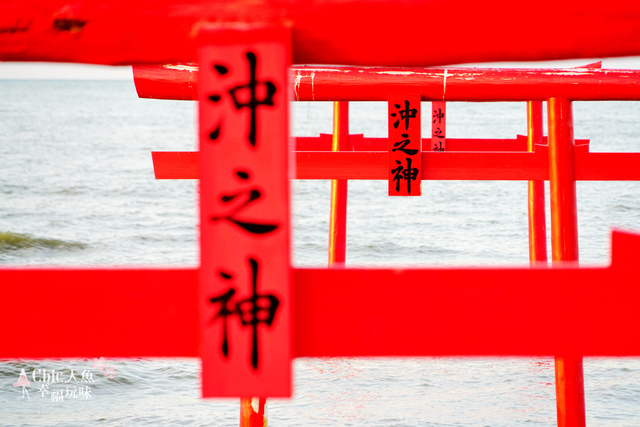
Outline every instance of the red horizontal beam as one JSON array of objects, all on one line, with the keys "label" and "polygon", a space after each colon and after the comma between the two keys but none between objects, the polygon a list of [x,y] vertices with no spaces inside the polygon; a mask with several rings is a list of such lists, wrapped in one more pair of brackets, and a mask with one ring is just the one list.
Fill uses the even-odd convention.
[{"label": "red horizontal beam", "polygon": [[[542,153],[505,153],[427,152],[422,152],[422,180],[548,180],[547,156]],[[388,177],[388,152],[297,152],[296,179],[339,179],[384,180]]]},{"label": "red horizontal beam", "polygon": [[640,288],[635,285],[637,257],[640,252],[640,235],[613,230],[611,249],[612,266],[607,268],[547,267],[524,269],[383,269],[359,270],[319,269],[297,270],[295,276],[295,357],[346,356],[505,355],[593,355],[608,356],[637,354],[640,350],[640,343],[632,337],[640,325],[637,305],[640,301]]},{"label": "red horizontal beam", "polygon": [[198,357],[200,337],[197,298],[198,292],[197,269],[89,269],[85,270],[65,269],[1,269],[0,274],[3,296],[0,300],[0,317],[4,326],[1,333],[2,341],[0,352],[2,358],[65,357]]},{"label": "red horizontal beam", "polygon": [[[640,251],[639,236],[615,231],[612,236],[612,266],[605,268],[556,267],[552,268],[410,269],[294,269],[294,356],[299,357],[352,356],[510,355],[519,356],[569,354],[612,356],[640,356],[640,341],[633,337],[640,324],[637,308],[640,303],[640,289],[637,285],[637,256]],[[1,358],[80,357],[197,357],[199,347],[197,270],[31,270],[1,269],[0,274],[4,295],[0,302],[0,321],[6,326],[2,332]]]},{"label": "red horizontal beam", "polygon": [[[152,152],[156,179],[197,179],[198,175],[197,170],[198,165],[197,156],[192,152]],[[515,139],[448,139],[450,149],[454,151],[527,151],[527,141],[525,136],[519,136]],[[348,151],[386,151],[388,147],[388,138],[364,138],[362,134],[349,135]],[[295,147],[297,151],[332,151],[332,134],[320,134],[320,137],[295,137]],[[577,144],[588,144],[589,140],[576,140]],[[423,140],[423,144],[430,142],[428,138]]]},{"label": "red horizontal beam", "polygon": [[133,66],[133,77],[135,86],[137,93],[140,98],[176,100],[197,100],[198,67],[194,64],[193,65],[183,64],[168,64],[166,65],[137,65]]},{"label": "red horizontal beam", "polygon": [[[453,101],[517,101],[546,100],[552,97],[561,97],[578,101],[623,100],[640,100],[640,70],[606,70],[595,68],[545,69],[497,69],[461,68],[437,69],[328,67],[294,67],[291,71],[294,85],[295,99],[299,101],[386,101],[389,95],[394,93],[419,92],[424,101],[436,100]],[[186,100],[195,100],[198,70],[193,66],[133,66],[134,81],[139,97],[146,98]]]},{"label": "red horizontal beam", "polygon": [[[498,152],[502,151],[511,152],[525,152],[528,150],[527,145],[527,137],[522,135],[517,135],[515,139],[471,138],[447,138],[447,151],[484,152]],[[365,137],[361,134],[350,134],[348,141],[347,148],[340,151],[388,151],[388,138],[383,138]],[[319,137],[295,137],[295,151],[332,151],[333,134],[320,134]],[[575,139],[575,145],[583,148],[580,149],[588,149],[591,140],[583,139]],[[543,137],[542,144],[537,149],[546,150],[547,137]],[[430,138],[422,138],[422,143],[423,147],[428,146],[432,139]]]},{"label": "red horizontal beam", "polygon": [[[535,153],[519,152],[422,152],[423,168],[423,180],[549,180],[547,146],[539,146]],[[387,152],[326,152],[296,152],[296,179],[339,179],[386,180],[388,156]],[[640,181],[640,153],[589,153],[586,146],[578,146],[576,150],[576,181]],[[156,179],[197,179],[198,175],[196,167],[198,152],[152,152]]]},{"label": "red horizontal beam", "polygon": [[[631,276],[629,272],[601,269],[560,270],[536,269],[493,270],[485,269],[449,270],[324,270],[297,271],[296,277],[305,282],[295,287],[296,357],[340,357],[454,355],[476,356],[489,355],[513,356],[532,355],[630,355],[640,353],[640,344],[629,342],[629,336],[640,324],[636,307],[640,300],[640,289],[630,287]],[[620,294],[631,300],[621,304]]]},{"label": "red horizontal beam", "polygon": [[154,167],[155,179],[199,179],[199,152],[152,152],[152,159]]},{"label": "red horizontal beam", "polygon": [[[454,151],[527,151],[527,137],[518,135],[516,139],[473,139],[467,138],[461,139],[447,139],[447,150]],[[350,134],[346,149],[340,151],[388,151],[388,138],[379,138],[365,137],[361,134]],[[333,134],[320,134],[320,137],[295,137],[295,151],[332,151]],[[422,143],[423,147],[429,146],[432,138],[422,138]],[[584,145],[588,145],[589,140],[577,140],[575,144]]]},{"label": "red horizontal beam", "polygon": [[390,93],[419,92],[423,100],[462,101],[545,101],[552,97],[561,97],[576,101],[640,100],[640,70],[612,70],[588,68],[554,69],[480,69],[476,68],[458,69],[428,69],[356,68],[308,68],[294,69],[295,93],[296,99],[310,101],[385,101]]},{"label": "red horizontal beam", "polygon": [[[292,48],[293,63],[302,64],[337,64],[403,66],[426,66],[487,61],[535,60],[640,55],[640,4],[634,0],[620,0],[614,3],[577,0],[540,0],[524,14],[513,0],[461,0],[454,2],[443,0],[410,0],[399,2],[371,0],[334,0],[312,1],[302,0],[249,2],[241,0],[132,0],[124,2],[117,0],[80,0],[72,2],[65,0],[4,0],[0,5],[0,60],[78,62],[108,64],[158,64],[195,62],[198,29],[206,24],[263,23],[289,26],[293,35]],[[436,37],[424,28],[426,21],[451,30],[445,37]],[[402,28],[401,36],[382,29]],[[536,29],[534,37],[522,28]]]},{"label": "red horizontal beam", "polygon": [[[501,151],[514,152],[527,152],[527,137],[518,135],[516,139],[456,139],[452,138],[447,140],[448,151],[456,151],[497,152]],[[365,137],[361,134],[350,134],[347,147],[344,151],[386,151],[388,147],[388,138],[377,138]],[[295,137],[295,151],[332,151],[333,136],[329,134],[320,134],[319,137]],[[159,156],[166,162],[175,162],[175,174],[182,172],[177,168],[183,168],[184,174],[196,167],[191,152],[175,152],[171,155],[166,152],[154,152],[153,156]],[[577,146],[589,146],[589,140],[574,140]],[[431,138],[422,138],[422,145],[426,146],[431,142]],[[542,146],[537,149],[546,150],[546,146]],[[546,136],[542,141],[546,145]]]}]

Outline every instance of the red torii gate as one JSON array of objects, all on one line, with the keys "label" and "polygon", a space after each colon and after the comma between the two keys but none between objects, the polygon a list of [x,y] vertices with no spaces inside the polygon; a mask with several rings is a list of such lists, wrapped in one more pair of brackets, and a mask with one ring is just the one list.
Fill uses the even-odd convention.
[{"label": "red torii gate", "polygon": [[[619,2],[627,18],[621,22],[609,10],[610,5],[572,1],[560,4],[548,1],[522,15],[503,0],[489,4],[410,1],[390,8],[388,3],[363,0],[343,2],[269,2],[254,7],[241,2],[213,3],[197,0],[179,4],[185,9],[177,14],[172,0],[158,2],[151,11],[144,1],[127,2],[126,8],[119,2],[79,2],[69,6],[66,2],[37,0],[25,3],[13,0],[3,5],[0,58],[7,60],[52,60],[111,64],[192,62],[199,51],[201,64],[214,65],[220,77],[229,70],[217,60],[238,56],[234,42],[241,51],[252,45],[259,54],[281,52],[277,60],[265,62],[276,74],[285,69],[289,51],[296,62],[420,66],[466,61],[606,56],[640,54],[638,5],[630,1]],[[444,327],[436,332],[404,324],[401,317],[379,330],[375,340],[393,343],[406,332],[421,331],[423,339],[443,338],[436,348],[430,342],[403,344],[384,351],[396,354],[465,354],[464,345],[475,354],[639,354],[638,348],[605,328],[608,323],[578,323],[566,316],[597,307],[616,321],[633,324],[633,307],[639,297],[628,283],[634,269],[617,260],[619,249],[636,249],[631,237],[614,233],[614,264],[607,269],[497,270],[352,271],[342,270],[295,271],[295,302],[289,299],[287,281],[283,280],[284,319],[276,328],[288,328],[288,312],[317,335],[314,343],[284,341],[280,346],[295,345],[295,355],[313,355],[314,346],[328,343],[325,333],[341,329],[346,319],[357,325],[381,323],[380,309],[394,303],[405,305],[387,312],[404,316],[416,296],[436,297],[433,312],[439,321],[450,320],[452,328]],[[86,281],[106,284],[109,279],[122,281],[113,287],[122,295],[121,308],[133,309],[124,320],[137,320],[144,315],[170,328],[187,325],[175,316],[205,305],[202,294],[192,293],[194,305],[181,298],[148,292],[179,288],[173,280],[185,281],[178,286],[188,292],[190,283],[197,281],[195,270],[106,271],[66,270],[56,272],[8,269],[0,272],[4,280],[26,279],[31,290],[43,290],[38,280],[61,281],[62,296],[74,290],[85,296],[97,291],[84,289]],[[193,354],[199,344],[210,348],[212,342],[190,341],[196,334],[169,332],[181,336],[178,347],[149,342],[163,337],[153,321],[145,331],[132,331],[128,323],[117,323],[119,346],[106,352],[104,340],[98,344],[88,337],[81,347],[59,336],[46,355],[9,331],[5,336],[21,350],[4,349],[4,357],[82,356],[88,353],[114,356]],[[572,277],[584,280],[579,301],[564,302],[558,306],[544,302],[549,314],[560,317],[551,323],[529,319],[526,307],[514,314],[506,308],[521,307],[523,293],[509,294],[504,281],[516,280],[526,285],[528,277],[559,285]],[[352,311],[338,321],[327,318],[322,308],[305,306],[313,300],[315,287],[320,294],[326,286],[315,279],[331,280],[333,286],[358,277],[369,279],[430,279],[429,285],[404,284],[405,295],[388,295],[382,287],[353,285],[341,295],[342,301],[370,303],[371,312]],[[429,34],[420,30],[426,16],[454,20],[463,30],[418,55],[414,47],[430,45]],[[335,340],[328,354],[351,354],[351,343],[368,352],[373,344],[345,337]],[[239,22],[247,24],[233,34],[240,37],[230,44],[229,32],[210,32],[202,22]],[[246,394],[277,395],[291,388],[287,378],[277,378],[270,393],[254,382]],[[250,31],[265,23],[291,28],[295,37],[292,51],[282,31]],[[401,43],[378,29],[401,24],[408,29],[408,43]],[[572,410],[559,416],[559,423],[584,424],[584,412]],[[200,105],[221,101],[208,84],[201,84]],[[201,134],[201,142],[218,139],[219,126],[201,116],[209,134]],[[553,114],[570,113],[570,102],[565,98],[553,98]],[[541,23],[554,31],[541,31],[539,37],[531,37],[521,28]],[[199,274],[205,291],[213,279],[202,272],[212,267],[205,256]],[[461,331],[467,327],[470,322],[476,338],[497,338],[507,341],[484,343]],[[569,129],[562,126],[554,132],[561,142],[573,140]],[[611,298],[611,290],[629,291],[629,298],[620,303]],[[479,288],[469,289],[460,283],[472,276],[481,279]],[[459,333],[465,344],[440,337],[440,332]],[[48,302],[38,295],[34,302],[45,316]],[[478,305],[498,310],[488,318],[480,319],[486,312],[477,312]],[[210,170],[211,159],[202,155],[200,171]],[[6,300],[1,304],[7,319],[15,313]],[[564,329],[553,334],[536,328],[553,325]],[[236,171],[237,178],[248,181],[253,176],[242,169]],[[115,327],[113,316],[106,316],[96,322]],[[599,284],[613,279],[620,282],[604,291]],[[497,307],[492,301],[498,290],[506,292]],[[243,226],[264,230],[274,225],[257,223]],[[568,296],[578,289],[566,285],[559,296]],[[44,328],[36,321],[25,325],[26,331]],[[438,280],[454,280],[454,285],[439,289]],[[523,335],[530,333],[540,341],[523,343]],[[203,207],[203,218],[218,220],[224,217],[214,216]],[[218,178],[202,176],[204,189]],[[339,31],[326,30],[324,22],[334,22]],[[257,99],[254,92],[249,104],[237,104],[252,109]],[[272,128],[286,126],[286,113]],[[133,278],[156,283],[134,286]],[[572,168],[565,168],[567,182],[572,182]],[[562,25],[546,18],[549,9]],[[492,10],[487,19],[478,20],[484,10]],[[580,31],[593,26],[599,27],[598,33]],[[274,142],[273,150],[283,153],[285,149]],[[472,293],[482,300],[464,301]],[[203,227],[203,255],[207,245]],[[383,294],[361,294],[367,289]],[[276,111],[282,108],[283,100],[278,99]],[[563,335],[568,331],[576,333],[568,339]],[[594,327],[589,337],[584,327]],[[213,42],[221,47],[210,51]]]},{"label": "red torii gate", "polygon": [[[568,175],[559,179],[556,175],[566,173],[566,169],[575,162],[575,180],[604,179],[640,179],[640,174],[635,166],[640,158],[636,153],[600,153],[591,159],[587,144],[578,145],[573,153],[557,154],[558,143],[550,145],[557,152],[549,155],[544,144],[534,147],[541,165],[517,163],[517,156],[530,153],[467,153],[454,151],[495,150],[525,150],[527,140],[518,144],[513,141],[484,141],[478,140],[450,141],[454,152],[421,154],[429,166],[424,179],[528,179],[533,186],[541,180],[551,180],[552,205],[562,199],[565,206],[552,206],[553,233],[563,229],[558,222],[569,228],[561,231],[573,236],[565,239],[554,236],[554,260],[577,260],[577,224],[575,220],[575,190],[568,192],[574,178]],[[454,99],[469,101],[499,100],[499,96],[509,96],[509,100],[520,100],[532,95],[532,88],[546,86],[546,91],[536,89],[536,96],[541,100],[549,92],[589,99],[638,99],[638,86],[628,84],[637,80],[640,74],[633,70],[596,70],[597,63],[583,68],[559,70],[539,69],[452,69]],[[419,70],[363,68],[320,68],[293,68],[295,94],[297,100],[386,100],[389,93],[407,93],[417,88],[423,99],[448,99],[446,77],[449,70]],[[328,150],[329,143],[320,144],[321,138],[297,138],[297,177],[309,179],[385,179],[387,175],[387,139],[341,135],[338,139],[351,139],[344,149],[354,150],[348,153],[324,152],[303,152],[307,150]],[[151,98],[192,99],[197,82],[197,66],[134,67],[134,78],[139,96]],[[561,357],[556,360],[559,421],[565,408],[584,413],[581,359]],[[157,178],[197,178],[197,153],[167,153],[155,152],[154,165]],[[530,215],[531,260],[538,261],[544,253],[544,216]],[[541,113],[528,101],[529,118],[530,140],[542,139]],[[573,125],[569,105],[568,116],[558,122],[550,107],[550,127],[557,139],[556,127],[560,132]],[[334,184],[332,188],[332,235],[340,223],[333,217],[337,215]],[[542,189],[531,188],[530,195],[531,211],[539,209],[535,202]],[[629,174],[611,174],[627,160]],[[495,90],[496,80],[508,82],[508,90]],[[567,109],[567,103],[552,97],[556,108]],[[507,174],[503,165],[509,165],[523,175]],[[582,92],[574,90],[577,79],[585,84]],[[344,246],[339,243],[329,247],[342,253]],[[441,161],[454,155],[448,167],[443,167]],[[378,153],[366,152],[356,158],[354,151],[382,151]],[[377,161],[362,161],[374,155]],[[464,92],[464,86],[470,87],[471,95]],[[560,168],[558,161],[569,162]],[[336,103],[336,115],[342,113]],[[344,262],[344,255],[337,257]],[[556,244],[564,239],[563,245]]]},{"label": "red torii gate", "polygon": [[[291,73],[296,101],[386,101],[390,93],[419,92],[423,101],[441,100],[473,102],[540,101],[552,98],[585,101],[640,100],[640,72],[636,70],[610,70],[590,67],[565,69],[411,69],[332,67],[291,67]],[[430,166],[424,171],[423,180],[549,180],[550,158],[546,139],[527,153],[527,137],[519,137],[515,140],[447,139],[447,152],[422,152],[422,162]],[[331,152],[332,135],[316,137],[299,137],[295,139],[296,179],[387,179],[387,138],[365,138],[360,135],[348,135],[345,151]],[[189,65],[166,65],[162,66],[133,66],[135,87],[141,98],[188,100],[197,99],[198,67]],[[575,140],[575,179],[601,181],[640,180],[640,153],[590,153],[587,140]],[[154,166],[157,179],[197,179],[197,152],[153,152]]]}]

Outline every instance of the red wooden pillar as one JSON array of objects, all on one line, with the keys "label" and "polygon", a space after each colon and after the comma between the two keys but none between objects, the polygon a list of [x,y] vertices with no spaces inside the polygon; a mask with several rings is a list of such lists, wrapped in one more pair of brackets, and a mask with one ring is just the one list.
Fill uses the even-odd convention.
[{"label": "red wooden pillar", "polygon": [[[348,180],[344,179],[332,179],[331,196],[330,229],[329,230],[329,265],[340,264],[344,265],[346,258],[346,228]],[[334,102],[333,130],[332,151],[347,151],[349,139],[349,102]]]},{"label": "red wooden pillar", "polygon": [[[547,259],[546,237],[545,201],[544,186],[544,181],[528,181],[528,214],[529,236],[529,252],[531,264],[540,263],[546,263]],[[542,101],[529,101],[527,104],[527,118],[528,130],[527,147],[529,152],[533,152],[536,144],[541,144],[543,139],[543,124]]]},{"label": "red wooden pillar", "polygon": [[[552,262],[578,262],[578,254],[577,203],[576,196],[572,107],[571,101],[565,98],[550,98],[548,101],[550,189],[551,203]],[[585,408],[582,355],[573,354],[555,356],[557,415],[559,427],[572,426],[585,426]]]},{"label": "red wooden pillar", "polygon": [[241,398],[241,404],[240,427],[266,427],[268,424],[266,398]]}]

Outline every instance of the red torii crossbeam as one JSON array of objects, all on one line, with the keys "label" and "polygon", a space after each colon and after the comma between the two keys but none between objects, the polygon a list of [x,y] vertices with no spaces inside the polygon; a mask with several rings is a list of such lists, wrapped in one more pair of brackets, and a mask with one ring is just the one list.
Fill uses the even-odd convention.
[{"label": "red torii crossbeam", "polygon": [[[481,2],[473,0],[410,0],[399,2],[368,0],[266,0],[254,3],[241,0],[131,0],[80,0],[72,2],[65,0],[5,0],[0,5],[0,60],[27,61],[49,61],[117,64],[195,62],[197,55],[196,35],[202,25],[232,23],[283,25],[290,28],[294,36],[292,50],[293,64],[338,64],[404,66],[427,66],[484,61],[534,60],[640,55],[640,4],[634,0],[621,0],[613,2],[574,0],[540,0],[523,12],[522,5],[512,0],[492,0]],[[451,29],[444,37],[434,37],[434,32],[423,30],[429,25]],[[401,35],[384,30],[402,27]]]},{"label": "red torii crossbeam", "polygon": [[[640,100],[640,71],[591,68],[587,66],[580,68],[555,69],[543,68],[532,69],[512,68],[449,68],[445,69],[362,67],[292,67],[291,71],[294,87],[295,99],[299,101],[386,101],[389,94],[415,91],[420,93],[423,101],[477,102],[506,101],[545,101],[552,97],[561,97],[575,101]],[[195,90],[198,79],[198,67],[186,65],[163,65],[159,66],[133,66],[134,81],[139,97],[160,99],[193,100],[197,98]]]},{"label": "red torii crossbeam", "polygon": [[[547,146],[536,146],[536,152],[468,152],[464,151],[422,152],[422,162],[425,166],[422,175],[422,180],[549,180],[549,155]],[[388,178],[388,154],[384,152],[330,152],[320,151],[312,152],[300,151],[295,153],[296,165],[296,179],[339,179],[384,180]],[[586,144],[576,146],[575,155],[575,179],[579,181],[640,181],[640,153],[590,153]],[[198,152],[152,152],[156,179],[198,179],[196,163],[199,156]],[[475,140],[475,146],[481,145],[482,140]],[[447,144],[454,145],[456,141],[449,139]]]}]

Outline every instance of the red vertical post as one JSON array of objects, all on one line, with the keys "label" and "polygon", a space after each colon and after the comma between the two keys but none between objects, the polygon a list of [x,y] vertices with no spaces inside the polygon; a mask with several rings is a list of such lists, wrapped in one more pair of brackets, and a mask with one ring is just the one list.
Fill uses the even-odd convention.
[{"label": "red vertical post", "polygon": [[[531,264],[547,262],[545,204],[544,181],[528,181],[528,214],[529,236],[529,256]],[[543,120],[542,101],[529,101],[527,104],[527,118],[528,130],[527,147],[529,152],[534,152],[536,144],[541,144],[543,139]]]},{"label": "red vertical post", "polygon": [[267,411],[266,398],[241,398],[240,427],[266,427],[268,423]]},{"label": "red vertical post", "polygon": [[[346,260],[346,230],[347,206],[348,180],[343,179],[337,180],[337,179],[332,180],[331,195],[330,227],[329,232],[329,265],[344,264]],[[349,103],[343,101],[334,103],[332,151],[347,151],[349,148]]]},{"label": "red vertical post", "polygon": [[[575,177],[573,120],[571,101],[565,98],[549,98],[548,103],[549,152],[551,211],[552,256],[553,262],[578,262],[578,244],[577,207]],[[557,418],[559,427],[586,426],[582,355],[575,354],[555,356]]]}]

